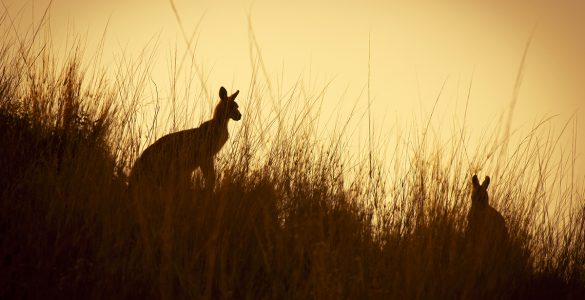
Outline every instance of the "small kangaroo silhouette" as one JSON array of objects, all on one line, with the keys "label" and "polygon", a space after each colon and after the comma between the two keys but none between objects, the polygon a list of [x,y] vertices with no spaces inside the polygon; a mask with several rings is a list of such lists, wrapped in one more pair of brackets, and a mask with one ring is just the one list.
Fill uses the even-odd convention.
[{"label": "small kangaroo silhouette", "polygon": [[198,168],[202,171],[205,181],[205,188],[213,189],[215,185],[216,175],[214,164],[214,157],[225,144],[229,136],[227,124],[230,119],[237,121],[242,117],[235,99],[239,93],[239,89],[229,97],[225,88],[221,87],[219,91],[220,101],[214,109],[213,118],[203,123],[197,128],[179,131],[163,136],[145,150],[133,166],[129,179],[129,186],[138,184],[142,187],[148,188],[157,187],[189,187],[192,172]]},{"label": "small kangaroo silhouette", "polygon": [[508,236],[505,220],[501,214],[489,204],[489,198],[487,190],[490,183],[490,177],[486,176],[482,184],[480,185],[477,175],[473,175],[472,180],[471,207],[468,214],[468,232],[472,238],[487,241],[504,242],[507,240]]}]

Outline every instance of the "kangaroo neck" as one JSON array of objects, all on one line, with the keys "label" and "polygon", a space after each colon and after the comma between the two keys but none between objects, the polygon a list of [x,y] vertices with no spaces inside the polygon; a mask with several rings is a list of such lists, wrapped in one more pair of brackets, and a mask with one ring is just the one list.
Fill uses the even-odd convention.
[{"label": "kangaroo neck", "polygon": [[220,118],[214,117],[211,121],[211,122],[216,130],[225,131],[227,131],[227,126],[229,119],[227,118]]}]

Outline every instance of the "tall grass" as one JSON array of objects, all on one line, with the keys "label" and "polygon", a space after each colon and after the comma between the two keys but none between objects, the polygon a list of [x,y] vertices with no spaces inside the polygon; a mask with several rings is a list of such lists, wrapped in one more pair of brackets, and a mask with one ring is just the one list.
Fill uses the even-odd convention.
[{"label": "tall grass", "polygon": [[[193,188],[160,196],[156,205],[131,203],[126,191],[126,175],[140,150],[157,135],[153,124],[145,130],[136,117],[147,81],[138,70],[149,69],[148,55],[120,68],[112,82],[97,68],[82,65],[81,49],[76,48],[59,64],[50,49],[25,40],[2,41],[0,54],[0,298],[260,298],[323,299],[358,298],[362,299],[465,298],[533,298],[544,297],[577,298],[585,296],[585,218],[583,210],[583,191],[573,187],[560,191],[560,198],[550,193],[564,186],[558,178],[565,175],[550,162],[556,142],[536,129],[509,155],[496,164],[491,157],[498,142],[489,140],[472,154],[458,132],[448,145],[434,146],[426,136],[427,128],[408,135],[407,143],[397,145],[389,158],[369,152],[367,160],[352,159],[345,156],[343,135],[324,141],[317,138],[309,110],[280,109],[268,121],[259,109],[266,97],[287,103],[312,103],[320,99],[320,91],[313,95],[294,88],[284,95],[268,95],[268,86],[255,76],[249,87],[243,120],[218,158],[219,183],[214,193],[205,193],[194,183]],[[507,220],[511,245],[477,252],[465,234],[471,173],[478,171],[492,176],[491,200]],[[157,240],[141,239],[138,208],[160,216],[161,224],[145,224],[159,233]],[[565,209],[550,213],[546,204],[553,196]],[[381,162],[387,158],[395,167],[390,174]]]}]

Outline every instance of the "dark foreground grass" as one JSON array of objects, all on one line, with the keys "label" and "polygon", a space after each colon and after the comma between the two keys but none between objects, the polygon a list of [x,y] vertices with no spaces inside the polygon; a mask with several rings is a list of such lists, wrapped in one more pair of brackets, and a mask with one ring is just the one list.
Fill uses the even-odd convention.
[{"label": "dark foreground grass", "polygon": [[[389,180],[383,172],[352,172],[357,176],[347,177],[348,166],[336,141],[325,147],[306,137],[308,130],[279,130],[270,143],[259,148],[258,141],[268,139],[264,133],[254,133],[254,113],[245,114],[242,129],[219,159],[220,180],[213,194],[202,191],[196,183],[190,190],[171,191],[163,195],[142,195],[159,201],[134,204],[127,195],[126,173],[136,155],[137,135],[132,135],[133,119],[127,117],[136,108],[123,105],[126,95],[99,76],[91,76],[78,65],[79,59],[74,55],[59,69],[47,53],[35,57],[27,52],[4,45],[0,57],[0,299],[26,298],[45,299],[191,299],[195,298],[303,299],[556,298],[585,298],[585,236],[583,211],[564,211],[550,217],[541,204],[552,196],[542,187],[549,171],[531,160],[530,146],[517,148],[528,153],[515,158],[502,173],[489,174],[495,183],[492,194],[495,203],[507,220],[511,243],[478,249],[465,234],[471,172],[461,162],[461,145],[455,144],[449,152],[417,150],[414,155],[402,157],[405,167]],[[142,224],[138,209],[160,216],[158,224]],[[140,227],[155,232],[154,239],[142,238]],[[583,194],[571,190],[568,198],[583,202]],[[530,177],[535,168],[541,177]]]}]

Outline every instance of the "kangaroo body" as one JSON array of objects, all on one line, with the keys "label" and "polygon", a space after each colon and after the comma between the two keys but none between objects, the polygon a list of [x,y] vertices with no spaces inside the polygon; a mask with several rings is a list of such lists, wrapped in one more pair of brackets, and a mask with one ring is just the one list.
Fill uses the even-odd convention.
[{"label": "kangaroo body", "polygon": [[159,139],[145,150],[136,162],[130,175],[129,182],[130,186],[138,184],[141,188],[168,187],[189,184],[192,172],[199,167],[205,178],[205,187],[213,187],[215,183],[215,175],[214,158],[229,139],[228,126],[229,119],[240,120],[241,114],[235,101],[238,91],[228,97],[226,90],[222,87],[220,91],[220,103],[215,107],[213,118],[196,128],[181,131],[168,134]]},{"label": "kangaroo body", "polygon": [[131,182],[142,182],[157,185],[166,185],[167,181],[179,180],[183,183],[190,179],[191,173],[199,167],[205,176],[206,184],[210,184],[209,180],[214,180],[215,175],[214,162],[214,157],[225,144],[229,136],[227,128],[227,122],[220,124],[213,119],[202,124],[200,127],[181,131],[165,135],[145,150],[135,164],[130,177]]},{"label": "kangaroo body", "polygon": [[490,206],[483,208],[472,207],[469,212],[468,217],[469,231],[474,234],[485,235],[502,238],[506,238],[508,234],[506,225],[505,220],[501,214],[497,210]]}]

